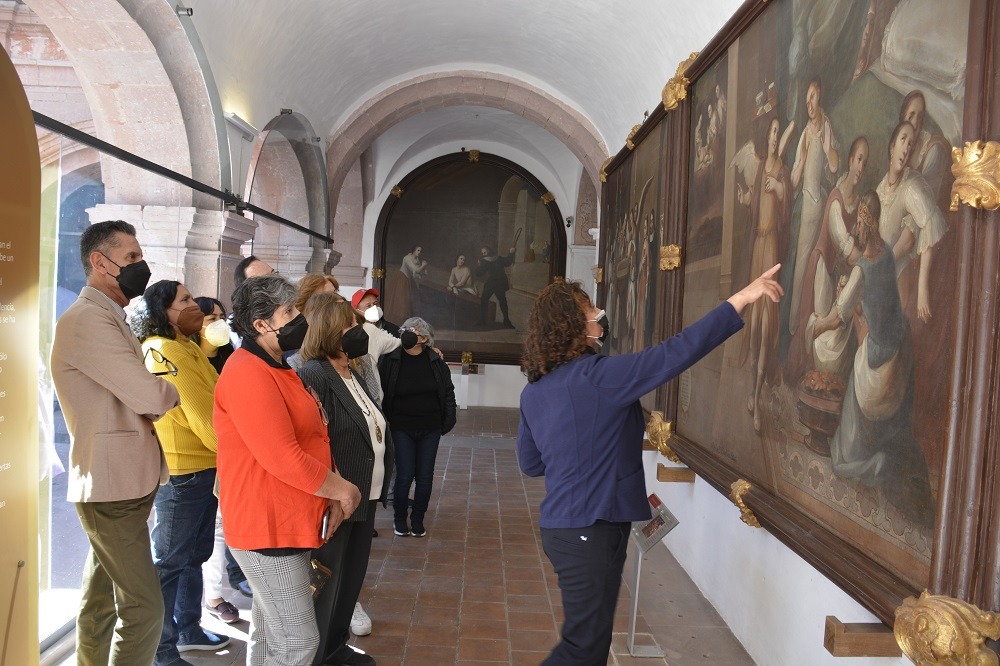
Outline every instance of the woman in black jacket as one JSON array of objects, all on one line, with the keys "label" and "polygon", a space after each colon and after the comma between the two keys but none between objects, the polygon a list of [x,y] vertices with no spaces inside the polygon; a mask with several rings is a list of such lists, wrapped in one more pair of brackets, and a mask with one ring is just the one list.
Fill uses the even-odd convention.
[{"label": "woman in black jacket", "polygon": [[315,599],[320,642],[313,664],[375,664],[374,660],[347,644],[352,619],[366,573],[370,554],[376,502],[385,503],[393,466],[393,443],[387,432],[386,421],[375,400],[367,393],[363,379],[357,374],[354,360],[367,355],[368,337],[349,302],[335,293],[318,293],[311,297],[305,307],[309,326],[301,351],[304,362],[298,372],[304,384],[316,394],[326,413],[332,455],[340,475],[361,489],[363,502],[322,547],[313,551],[313,557],[331,570],[331,577]]},{"label": "woman in black jacket", "polygon": [[[384,395],[383,408],[389,422],[395,449],[396,481],[394,489],[394,531],[396,535],[422,537],[426,534],[424,519],[431,495],[435,462],[440,438],[454,427],[456,420],[456,402],[449,367],[433,350],[433,328],[420,317],[407,319],[400,328],[402,347],[382,357],[379,368]],[[407,520],[407,498],[414,479],[416,483],[409,526]]]}]

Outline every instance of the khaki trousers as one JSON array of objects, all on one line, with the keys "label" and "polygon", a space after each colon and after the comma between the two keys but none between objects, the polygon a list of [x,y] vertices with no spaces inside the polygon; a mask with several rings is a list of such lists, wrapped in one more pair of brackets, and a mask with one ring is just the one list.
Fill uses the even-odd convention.
[{"label": "khaki trousers", "polygon": [[77,622],[77,662],[79,666],[148,666],[152,663],[160,637],[164,614],[163,600],[156,570],[153,564],[147,522],[156,493],[155,489],[148,496],[136,499],[108,502],[74,503],[81,523],[91,545],[83,574],[81,607]]}]

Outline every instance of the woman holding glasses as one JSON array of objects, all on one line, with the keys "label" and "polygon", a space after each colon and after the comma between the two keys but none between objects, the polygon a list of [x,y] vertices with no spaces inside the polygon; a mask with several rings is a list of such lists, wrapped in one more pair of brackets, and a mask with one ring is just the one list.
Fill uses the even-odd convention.
[{"label": "woman holding glasses", "polygon": [[356,486],[339,475],[332,459],[326,412],[316,393],[308,390],[283,359],[283,352],[301,348],[308,326],[295,307],[296,289],[281,276],[273,274],[246,279],[233,293],[233,326],[244,342],[230,358],[215,391],[214,423],[218,434],[220,494],[225,540],[253,588],[252,619],[247,664],[310,664],[320,643],[309,577],[310,552],[321,546],[345,518],[351,517],[362,498]]},{"label": "woman holding glasses", "polygon": [[177,388],[181,403],[154,424],[170,471],[170,481],[159,488],[154,503],[155,519],[151,535],[154,562],[159,576],[165,610],[162,632],[154,663],[158,666],[188,663],[181,660],[179,653],[191,650],[216,650],[228,644],[230,640],[200,628],[203,586],[201,568],[213,552],[215,519],[218,503],[214,494],[217,442],[212,422],[213,394],[219,376],[201,349],[188,337],[201,330],[204,316],[188,290],[178,281],[162,280],[148,287],[133,323],[133,328],[142,345],[148,370],[163,377]]}]

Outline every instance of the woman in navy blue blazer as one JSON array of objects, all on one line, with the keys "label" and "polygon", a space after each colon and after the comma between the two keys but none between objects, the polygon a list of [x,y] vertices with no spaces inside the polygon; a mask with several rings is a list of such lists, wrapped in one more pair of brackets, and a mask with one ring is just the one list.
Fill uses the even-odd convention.
[{"label": "woman in navy blue blazer", "polygon": [[650,519],[641,455],[644,424],[639,398],[684,371],[744,326],[740,314],[746,306],[765,296],[777,302],[783,292],[774,278],[780,263],[676,336],[637,353],[611,357],[596,354],[606,334],[607,320],[578,283],[556,282],[541,291],[530,316],[522,368],[530,381],[521,394],[518,454],[521,471],[530,476],[546,476],[546,495],[541,505],[539,522],[544,550],[558,576],[564,612],[561,640],[543,664],[606,664],[612,638],[612,627],[631,521]]}]

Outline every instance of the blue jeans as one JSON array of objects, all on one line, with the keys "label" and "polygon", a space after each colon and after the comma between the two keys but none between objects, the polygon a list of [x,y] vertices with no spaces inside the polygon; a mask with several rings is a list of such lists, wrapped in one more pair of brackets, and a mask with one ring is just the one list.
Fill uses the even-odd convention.
[{"label": "blue jeans", "polygon": [[177,645],[198,642],[204,635],[200,626],[203,588],[201,567],[211,556],[214,545],[215,518],[219,502],[213,493],[216,469],[212,468],[189,474],[171,476],[168,483],[160,487],[154,500],[155,520],[151,534],[154,560],[164,601],[164,622],[154,664],[168,664],[179,659]]},{"label": "blue jeans", "polygon": [[411,485],[416,481],[411,519],[421,523],[428,508],[432,488],[435,462],[439,444],[442,434],[440,430],[410,432],[392,429],[391,433],[395,452],[396,481],[394,489],[394,518],[397,523],[405,522],[407,518],[407,500]]}]

